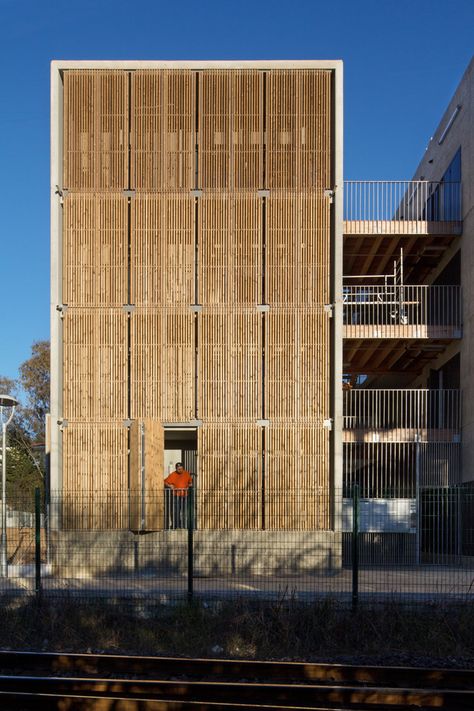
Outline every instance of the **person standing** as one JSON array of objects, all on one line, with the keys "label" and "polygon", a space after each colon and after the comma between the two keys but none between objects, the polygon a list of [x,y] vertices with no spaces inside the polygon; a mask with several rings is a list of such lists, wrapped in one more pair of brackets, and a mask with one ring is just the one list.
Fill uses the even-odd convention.
[{"label": "person standing", "polygon": [[190,488],[193,484],[193,478],[190,472],[184,469],[182,462],[175,463],[175,471],[172,472],[165,478],[164,483],[167,488],[171,490],[171,524],[170,528],[174,529],[181,528],[186,528],[186,512],[187,508],[186,505]]}]

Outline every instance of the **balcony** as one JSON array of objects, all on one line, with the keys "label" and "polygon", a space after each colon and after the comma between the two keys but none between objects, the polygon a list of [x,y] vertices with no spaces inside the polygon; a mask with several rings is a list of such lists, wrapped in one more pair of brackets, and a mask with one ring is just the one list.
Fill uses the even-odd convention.
[{"label": "balcony", "polygon": [[462,334],[461,286],[400,285],[392,284],[370,285],[365,284],[352,286],[347,284],[343,288],[343,337],[347,339],[428,339],[449,340],[461,338]]},{"label": "balcony", "polygon": [[421,283],[432,269],[437,266],[441,257],[462,231],[461,183],[421,181],[344,181],[344,274],[384,273],[386,267],[403,247],[407,261],[406,278]]},{"label": "balcony", "polygon": [[344,181],[344,234],[353,235],[419,235],[442,234],[460,234],[462,227],[461,198],[461,183],[454,183],[423,181]]},{"label": "balcony", "polygon": [[347,443],[398,442],[398,443],[415,442],[459,443],[461,435],[461,392],[456,389],[433,390],[425,389],[356,389],[343,391],[343,441]]}]

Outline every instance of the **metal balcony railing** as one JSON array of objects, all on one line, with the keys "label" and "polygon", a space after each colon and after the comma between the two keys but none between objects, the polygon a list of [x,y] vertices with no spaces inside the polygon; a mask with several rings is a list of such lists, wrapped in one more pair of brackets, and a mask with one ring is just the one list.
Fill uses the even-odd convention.
[{"label": "metal balcony railing", "polygon": [[427,439],[439,439],[442,433],[437,434],[432,432],[434,430],[450,432],[450,439],[459,437],[461,426],[461,391],[457,389],[356,389],[343,391],[344,430],[370,431],[379,435],[381,440],[391,438],[385,435],[396,433],[403,434],[402,441],[413,440],[416,436],[421,441]]},{"label": "metal balcony railing", "polygon": [[457,338],[461,337],[462,321],[461,286],[400,285],[383,284],[381,285],[347,285],[343,287],[343,303],[344,337],[355,338],[395,338],[399,337],[420,338]]},{"label": "metal balcony railing", "polygon": [[405,181],[344,181],[344,220],[348,222],[361,223],[378,223],[382,222],[413,223],[407,230],[414,233],[426,231],[426,223],[459,223],[462,219],[461,182]]}]

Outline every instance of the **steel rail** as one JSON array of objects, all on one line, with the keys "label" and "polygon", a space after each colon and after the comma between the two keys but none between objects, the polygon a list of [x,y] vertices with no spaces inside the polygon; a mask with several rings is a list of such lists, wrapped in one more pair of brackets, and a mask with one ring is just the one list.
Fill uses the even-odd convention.
[{"label": "steel rail", "polygon": [[[87,699],[87,710],[96,711],[119,709],[129,711],[152,711],[156,709],[207,708],[340,709],[435,709],[457,710],[474,708],[474,672],[469,670],[337,665],[294,662],[264,662],[239,660],[132,657],[117,655],[97,655],[14,652],[0,652],[0,707],[11,709],[45,708],[66,710],[80,708],[79,701]],[[37,675],[41,671],[49,676]],[[126,674],[126,678],[113,676]]]}]

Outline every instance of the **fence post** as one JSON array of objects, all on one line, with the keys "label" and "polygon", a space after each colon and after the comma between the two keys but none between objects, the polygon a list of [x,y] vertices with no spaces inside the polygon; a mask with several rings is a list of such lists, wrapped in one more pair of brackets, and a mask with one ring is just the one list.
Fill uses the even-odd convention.
[{"label": "fence post", "polygon": [[357,608],[358,602],[358,588],[359,566],[359,504],[360,502],[359,485],[354,483],[353,490],[353,516],[352,539],[352,609],[354,612]]},{"label": "fence post", "polygon": [[187,542],[187,574],[188,588],[187,592],[188,602],[191,602],[193,598],[193,569],[194,565],[193,556],[193,541],[194,519],[194,490],[191,486],[188,491],[187,504],[187,527],[188,531]]},{"label": "fence post", "polygon": [[35,488],[35,591],[37,595],[41,595],[41,497],[39,488]]}]

